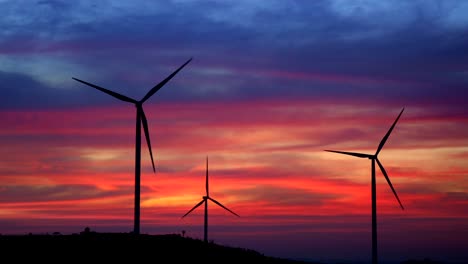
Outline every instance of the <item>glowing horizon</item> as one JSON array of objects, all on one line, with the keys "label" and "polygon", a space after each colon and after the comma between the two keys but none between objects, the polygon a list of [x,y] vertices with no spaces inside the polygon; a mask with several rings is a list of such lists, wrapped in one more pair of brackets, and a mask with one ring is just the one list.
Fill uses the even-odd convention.
[{"label": "glowing horizon", "polygon": [[[373,153],[399,110],[387,111],[387,107],[369,107],[369,112],[359,112],[353,122],[349,120],[350,114],[333,114],[326,126],[314,126],[322,121],[309,122],[319,112],[332,113],[333,105],[294,103],[295,114],[306,115],[290,124],[268,123],[269,112],[275,112],[278,119],[292,114],[281,110],[290,107],[265,103],[254,107],[257,112],[266,112],[264,121],[259,115],[250,120],[248,113],[252,110],[246,105],[222,105],[229,118],[216,123],[211,114],[220,104],[192,104],[178,110],[176,115],[171,104],[148,104],[146,111],[154,140],[153,149],[157,174],[152,173],[148,152],[142,149],[142,173],[141,228],[143,233],[180,233],[182,229],[187,229],[187,235],[202,237],[202,210],[196,210],[182,221],[180,217],[204,195],[205,156],[210,158],[210,190],[213,197],[241,215],[241,219],[235,219],[215,206],[209,206],[211,239],[243,244],[233,238],[268,233],[268,227],[281,233],[312,232],[350,233],[361,229],[363,242],[369,239],[370,226],[363,223],[370,220],[370,163],[366,160],[327,153],[322,150],[331,147],[346,150]],[[11,138],[4,149],[10,157],[2,162],[2,222],[17,221],[16,233],[60,231],[66,233],[78,232],[88,225],[98,231],[128,232],[133,227],[134,150],[133,109],[118,106],[58,112],[9,112],[13,120],[23,120],[32,115],[36,116],[30,125],[22,123],[21,134],[3,131],[2,136]],[[465,154],[468,149],[451,142],[463,141],[463,137],[450,139],[427,135],[429,140],[418,139],[417,108],[408,107],[379,155],[406,210],[402,212],[382,175],[377,171],[378,213],[379,229],[383,229],[386,222],[433,218],[463,224],[467,216],[460,208],[467,205],[463,197],[466,183],[455,187],[452,182],[462,183],[467,170],[462,161],[451,157]],[[74,116],[62,129],[48,125],[46,121],[68,116]],[[412,228],[422,233],[425,227],[400,224],[399,239],[408,239],[403,230]],[[431,128],[444,121],[436,118],[425,118]],[[164,121],[177,115],[181,118],[171,126]],[[316,228],[325,224],[314,218],[331,220],[330,227]],[[42,223],[46,218],[54,224],[54,231]],[[381,231],[382,240],[395,231]],[[55,137],[56,141],[34,140],[37,135],[40,139]],[[445,175],[447,181],[441,182],[437,175]],[[107,122],[118,126],[107,130]],[[383,117],[370,117],[377,112]],[[264,231],[254,231],[260,225]],[[20,131],[13,124],[12,131]],[[418,144],[406,144],[418,140]],[[282,232],[280,226],[288,226]],[[21,165],[20,160],[29,161]],[[353,136],[348,140],[350,130]],[[444,201],[451,201],[450,207]],[[245,233],[239,231],[253,229]]]}]

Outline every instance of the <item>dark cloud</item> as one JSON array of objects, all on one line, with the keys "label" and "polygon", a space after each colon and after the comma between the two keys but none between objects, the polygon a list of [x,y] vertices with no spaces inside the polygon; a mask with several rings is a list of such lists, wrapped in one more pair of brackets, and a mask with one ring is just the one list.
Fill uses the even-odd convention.
[{"label": "dark cloud", "polygon": [[447,192],[442,199],[442,201],[451,202],[461,202],[463,203],[468,202],[468,193],[466,192]]},{"label": "dark cloud", "polygon": [[[5,185],[0,188],[0,202],[40,202],[55,201],[78,200],[85,199],[102,198],[123,195],[131,195],[133,192],[133,187],[123,187],[113,190],[104,190],[92,185],[74,184],[67,184],[65,185],[39,185],[35,186],[27,185]],[[143,187],[141,192],[150,190],[147,188]]]},{"label": "dark cloud", "polygon": [[33,107],[39,105],[49,105],[53,101],[52,96],[47,96],[47,93],[52,90],[48,87],[47,87],[30,77],[23,74],[0,72],[0,82],[2,86],[2,91],[3,95],[0,100],[0,108],[26,108],[28,105]]},{"label": "dark cloud", "polygon": [[[128,5],[122,2],[112,4],[84,2],[74,5],[56,1],[39,1],[37,11],[19,10],[15,4],[3,4],[7,13],[22,17],[32,16],[21,23],[7,15],[0,23],[14,28],[0,43],[0,49],[6,54],[61,54],[63,60],[95,72],[94,76],[82,75],[78,77],[137,98],[189,57],[195,57],[194,62],[181,72],[171,89],[163,89],[158,95],[160,101],[196,101],[227,100],[232,101],[274,98],[307,98],[362,100],[409,104],[431,103],[445,106],[463,103],[468,96],[466,68],[468,37],[464,33],[467,26],[460,17],[457,26],[450,24],[454,4],[443,5],[438,9],[431,4],[396,2],[384,9],[378,5],[361,6],[329,1],[292,2],[288,3],[275,2],[264,6],[260,3],[188,2],[183,3],[168,1],[161,3]],[[81,104],[93,95],[81,98]],[[214,73],[216,69],[226,73]],[[69,90],[70,98],[75,93]]]},{"label": "dark cloud", "polygon": [[[41,82],[35,78],[27,74],[0,71],[0,84],[2,91],[2,95],[0,98],[0,109],[20,110],[21,109],[28,110],[49,108],[49,109],[72,108],[94,105],[107,98],[102,99],[98,97],[91,95],[84,89],[72,89],[52,86]],[[70,76],[70,83],[74,82],[73,81]]]}]

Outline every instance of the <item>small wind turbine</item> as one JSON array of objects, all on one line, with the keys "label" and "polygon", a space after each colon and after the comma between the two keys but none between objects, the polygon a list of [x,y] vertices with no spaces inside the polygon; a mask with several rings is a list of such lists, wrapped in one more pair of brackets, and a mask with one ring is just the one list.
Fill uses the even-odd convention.
[{"label": "small wind turbine", "polygon": [[371,171],[372,175],[371,182],[372,204],[372,264],[378,264],[377,251],[377,228],[376,195],[376,189],[375,166],[376,161],[381,171],[388,183],[402,210],[405,210],[389,178],[386,171],[381,163],[378,158],[378,154],[382,149],[392,131],[404,110],[404,107],[392,125],[389,130],[383,138],[380,143],[375,154],[373,155],[360,153],[340,151],[329,150],[325,150],[325,151],[338,153],[342,154],[349,155],[361,158],[367,158],[371,160]]},{"label": "small wind turbine", "polygon": [[71,78],[73,79],[110,95],[122,101],[133,103],[136,107],[136,132],[135,155],[135,187],[134,210],[134,234],[140,234],[140,179],[141,157],[141,124],[143,124],[144,131],[151,159],[153,170],[155,173],[155,168],[153,158],[147,120],[143,108],[143,103],[147,100],[170,80],[184,67],[193,59],[191,58],[187,61],[175,71],[154,87],[139,101],[101,87],[75,78]]},{"label": "small wind turbine", "polygon": [[208,171],[208,156],[206,159],[206,196],[203,196],[201,201],[197,204],[190,210],[184,215],[181,217],[183,218],[189,214],[198,207],[204,203],[205,203],[204,222],[204,242],[208,242],[207,231],[208,233],[208,200],[210,200],[226,210],[235,215],[239,217],[241,217],[223,205],[219,202],[209,196],[209,192]]}]

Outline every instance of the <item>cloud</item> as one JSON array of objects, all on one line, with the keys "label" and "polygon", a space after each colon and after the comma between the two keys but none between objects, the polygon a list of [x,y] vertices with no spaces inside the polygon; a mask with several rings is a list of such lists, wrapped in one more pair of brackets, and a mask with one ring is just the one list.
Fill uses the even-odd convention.
[{"label": "cloud", "polygon": [[226,190],[223,192],[227,195],[234,195],[240,201],[249,201],[254,202],[267,203],[273,206],[285,206],[289,205],[293,206],[310,205],[321,205],[331,200],[338,198],[336,195],[327,193],[314,193],[304,189],[296,188],[284,188],[271,185],[260,185],[250,188],[244,188],[233,190]]},{"label": "cloud", "polygon": [[[468,91],[464,88],[468,82],[463,63],[467,58],[468,39],[461,35],[466,25],[454,10],[464,9],[465,5],[454,2],[439,5],[425,2],[396,2],[380,4],[363,2],[347,3],[336,1],[318,1],[299,3],[274,2],[267,5],[261,2],[214,2],[168,1],[164,4],[154,3],[129,4],[125,2],[107,2],[93,3],[84,1],[75,5],[52,1],[40,1],[37,10],[14,12],[20,7],[13,3],[3,4],[7,14],[0,24],[16,27],[16,35],[7,35],[0,44],[0,48],[7,57],[39,53],[62,60],[80,77],[132,96],[140,97],[159,79],[154,75],[165,76],[176,63],[194,55],[195,60],[170,89],[163,89],[158,96],[160,101],[175,101],[246,100],[270,98],[316,98],[366,100],[371,99],[396,103],[460,104]],[[446,28],[442,25],[445,17],[454,17],[458,26]],[[209,69],[222,69],[225,75]],[[49,71],[48,76],[62,74]],[[44,84],[42,79],[51,77],[35,77]],[[153,34],[154,28],[158,28],[158,34]],[[374,36],[375,31],[382,32]]]},{"label": "cloud", "polygon": [[[7,110],[17,110],[24,109],[28,110],[43,109],[53,109],[74,108],[93,105],[97,103],[102,99],[98,97],[90,96],[85,89],[64,89],[60,87],[56,87],[43,82],[25,73],[9,72],[0,71],[0,80],[3,95],[0,99],[0,109]],[[70,83],[72,80],[70,76]]]},{"label": "cloud", "polygon": [[77,200],[101,198],[124,195],[131,195],[131,188],[121,188],[113,190],[104,190],[92,185],[73,184],[61,185],[44,185],[40,184],[38,185],[3,185],[0,189],[0,202],[6,203],[9,202],[41,202],[58,201]]},{"label": "cloud", "polygon": [[466,192],[447,192],[442,199],[442,201],[451,202],[458,202],[467,204],[468,202],[468,193]]}]

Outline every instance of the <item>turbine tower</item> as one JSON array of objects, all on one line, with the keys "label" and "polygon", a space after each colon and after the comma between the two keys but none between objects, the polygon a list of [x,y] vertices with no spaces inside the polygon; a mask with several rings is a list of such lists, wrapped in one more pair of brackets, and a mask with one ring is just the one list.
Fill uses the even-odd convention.
[{"label": "turbine tower", "polygon": [[207,243],[208,241],[207,232],[208,234],[208,200],[210,200],[221,207],[233,214],[239,217],[241,217],[240,216],[229,209],[216,200],[210,197],[209,194],[208,170],[208,156],[206,159],[206,196],[203,196],[201,201],[197,204],[190,210],[184,215],[181,217],[183,218],[189,214],[198,207],[204,203],[205,203],[204,220],[204,242]]},{"label": "turbine tower", "polygon": [[379,145],[375,154],[369,154],[350,152],[330,150],[325,150],[325,151],[348,155],[349,155],[361,158],[367,158],[371,160],[371,179],[372,213],[372,264],[378,264],[377,247],[377,225],[376,192],[375,161],[377,163],[381,171],[388,183],[402,210],[405,210],[391,182],[385,169],[382,164],[378,159],[378,155],[382,149],[392,131],[403,112],[404,107],[390,128],[381,141]]},{"label": "turbine tower", "polygon": [[92,87],[116,98],[122,101],[134,104],[136,108],[136,132],[135,155],[135,187],[134,210],[134,234],[140,234],[140,196],[141,152],[141,123],[143,126],[154,173],[155,169],[150,140],[147,119],[143,109],[143,103],[149,99],[154,94],[160,89],[180,71],[184,67],[193,59],[191,58],[187,61],[175,71],[154,87],[139,101],[136,100],[123,95],[101,87],[78,79],[73,77],[72,79]]}]

